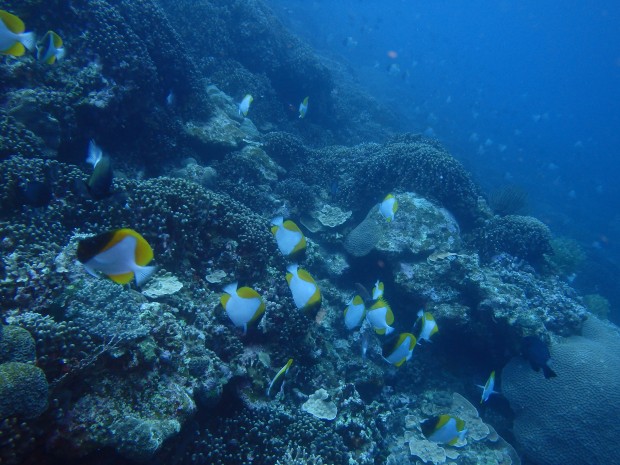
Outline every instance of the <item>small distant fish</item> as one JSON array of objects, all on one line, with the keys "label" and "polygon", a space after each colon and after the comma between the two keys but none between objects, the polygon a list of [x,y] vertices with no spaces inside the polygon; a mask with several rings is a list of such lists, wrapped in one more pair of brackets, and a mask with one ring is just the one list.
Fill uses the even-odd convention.
[{"label": "small distant fish", "polygon": [[174,106],[176,103],[176,97],[175,93],[171,90],[170,90],[166,97],[166,105],[170,107]]},{"label": "small distant fish", "polygon": [[464,420],[450,415],[444,414],[424,420],[421,424],[421,429],[423,434],[428,440],[444,444],[455,445],[459,440],[463,440],[467,432]]},{"label": "small distant fish", "polygon": [[384,283],[377,280],[372,290],[372,300],[376,300],[382,297],[384,293]]},{"label": "small distant fish", "polygon": [[221,297],[220,301],[227,314],[235,326],[243,328],[243,334],[247,334],[247,326],[261,317],[265,310],[265,304],[261,296],[253,289],[249,287],[242,287],[237,289],[237,282],[224,286],[224,293]]},{"label": "small distant fish", "polygon": [[545,343],[539,338],[535,336],[527,336],[522,339],[521,346],[522,354],[525,359],[528,360],[533,369],[538,372],[542,368],[545,378],[547,379],[558,376],[547,364],[547,363],[550,358],[550,353]]},{"label": "small distant fish", "polygon": [[62,40],[58,34],[52,31],[48,31],[43,38],[41,44],[37,49],[37,59],[48,64],[54,64],[57,60],[61,60],[65,55],[65,51]]},{"label": "small distant fish", "polygon": [[394,328],[390,326],[394,321],[394,315],[388,303],[383,298],[379,298],[367,311],[366,316],[367,320],[373,328],[377,334],[383,335],[383,334],[387,335],[394,331]]},{"label": "small distant fish", "polygon": [[239,115],[247,116],[250,106],[253,100],[253,98],[250,94],[246,94],[242,101],[240,102],[238,110],[239,111]]},{"label": "small distant fish", "polygon": [[101,148],[95,144],[95,142],[92,138],[89,142],[88,151],[86,162],[91,164],[94,169],[101,160],[103,156],[103,152]]},{"label": "small distant fish", "polygon": [[309,98],[310,97],[306,96],[299,106],[299,118],[302,119],[304,118],[307,112],[308,108],[308,102]]},{"label": "small distant fish", "polygon": [[275,382],[286,374],[290,368],[293,362],[293,358],[290,358],[287,362],[277,373],[271,381],[266,392],[267,397],[271,396],[270,395],[270,392]]},{"label": "small distant fish", "polygon": [[350,330],[351,330],[361,325],[365,316],[366,311],[363,299],[360,295],[357,295],[351,299],[347,305],[344,311],[345,326]]},{"label": "small distant fish", "polygon": [[389,348],[383,350],[383,357],[387,362],[399,367],[411,358],[414,349],[416,344],[416,339],[414,335],[409,333],[401,333],[395,343],[388,344]]},{"label": "small distant fish", "polygon": [[317,284],[310,274],[305,270],[299,268],[297,264],[292,264],[287,267],[286,279],[292,294],[296,307],[301,310],[307,310],[320,306],[321,302],[321,294]]},{"label": "small distant fish", "polygon": [[302,254],[305,250],[307,245],[305,236],[297,225],[297,224],[290,220],[284,221],[283,217],[276,217],[271,222],[272,226],[271,231],[275,238],[279,249],[282,254],[290,258],[295,258]]},{"label": "small distant fish", "polygon": [[379,210],[382,216],[389,222],[393,220],[395,214],[398,209],[398,203],[396,199],[392,194],[388,194],[381,203],[379,207]]},{"label": "small distant fish", "polygon": [[361,356],[362,360],[365,360],[370,340],[370,335],[368,331],[362,331],[361,338]]},{"label": "small distant fish", "polygon": [[431,342],[431,336],[438,332],[438,327],[436,322],[433,316],[430,312],[425,312],[421,309],[418,313],[418,318],[416,322],[414,327],[414,331],[419,329],[419,333],[418,340],[421,341]]},{"label": "small distant fish", "polygon": [[487,381],[484,386],[478,385],[482,390],[481,404],[487,401],[492,394],[498,394],[494,391],[495,379],[495,371],[492,371]]},{"label": "small distant fish", "polygon": [[22,56],[26,50],[33,51],[36,46],[36,38],[34,32],[25,32],[25,26],[22,20],[18,17],[4,10],[0,10],[0,54],[16,56]]},{"label": "small distant fish", "polygon": [[97,272],[105,274],[116,283],[127,284],[135,278],[136,283],[139,287],[155,272],[156,266],[146,266],[153,258],[153,250],[146,240],[134,230],[125,228],[105,232],[79,241],[77,249],[77,258],[90,274],[97,277]]}]

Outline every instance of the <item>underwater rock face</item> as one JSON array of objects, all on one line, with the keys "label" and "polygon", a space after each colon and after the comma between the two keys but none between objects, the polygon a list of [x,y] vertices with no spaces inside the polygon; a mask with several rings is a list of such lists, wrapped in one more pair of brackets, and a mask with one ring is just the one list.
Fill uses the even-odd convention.
[{"label": "underwater rock face", "polygon": [[572,465],[616,463],[620,453],[620,444],[617,439],[618,425],[618,415],[620,411],[620,335],[618,329],[591,316],[584,324],[583,336],[573,336],[550,346],[551,358],[549,364],[557,374],[556,378],[546,380],[541,372],[535,372],[523,358],[516,357],[506,365],[502,372],[502,392],[509,401],[516,416],[514,423],[514,434],[526,455],[540,465]]},{"label": "underwater rock face", "polygon": [[0,365],[0,420],[13,416],[17,416],[21,418],[30,419],[38,416],[46,410],[48,405],[48,384],[44,373],[41,369],[30,364],[18,362],[7,362]]},{"label": "underwater rock face", "polygon": [[389,257],[405,260],[410,256],[428,255],[432,252],[448,252],[460,249],[461,245],[459,225],[451,214],[428,200],[410,192],[395,194],[399,207],[392,222],[381,221],[382,235],[375,248]]},{"label": "underwater rock face", "polygon": [[337,414],[337,406],[329,399],[329,395],[326,390],[321,388],[309,396],[308,400],[302,405],[302,410],[320,419],[333,420]]}]

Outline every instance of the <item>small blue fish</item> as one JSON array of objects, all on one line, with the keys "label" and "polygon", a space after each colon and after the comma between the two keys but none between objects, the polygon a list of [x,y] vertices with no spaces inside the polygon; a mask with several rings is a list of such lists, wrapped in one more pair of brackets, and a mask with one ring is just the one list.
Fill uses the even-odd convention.
[{"label": "small blue fish", "polygon": [[486,402],[492,394],[499,394],[494,390],[495,378],[495,371],[492,371],[487,381],[484,386],[478,385],[483,390],[480,403]]},{"label": "small blue fish", "polygon": [[300,102],[299,111],[299,118],[302,119],[305,117],[308,109],[308,102],[309,98],[307,95],[301,103]]}]

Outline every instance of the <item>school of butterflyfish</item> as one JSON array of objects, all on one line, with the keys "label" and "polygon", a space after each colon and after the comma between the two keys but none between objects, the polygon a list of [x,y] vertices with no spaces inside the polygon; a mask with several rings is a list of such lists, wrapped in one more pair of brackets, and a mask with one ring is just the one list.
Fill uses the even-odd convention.
[{"label": "school of butterflyfish", "polygon": [[[388,339],[382,344],[381,357],[389,364],[399,367],[412,358],[414,350],[422,341],[429,343],[438,330],[438,326],[431,312],[420,310],[411,331],[393,335],[395,315],[385,297],[385,284],[377,279],[370,293],[360,286],[363,291],[351,297],[344,310],[344,326],[349,330],[370,328],[379,336]],[[77,257],[87,271],[94,276],[104,275],[119,284],[127,284],[133,281],[140,287],[154,272],[157,267],[148,265],[153,259],[153,250],[145,239],[133,229],[124,228],[105,232],[78,241]],[[306,237],[296,223],[280,216],[271,220],[271,232],[281,254],[289,260],[285,276],[295,306],[299,311],[306,312],[320,309],[322,298],[320,288],[310,273],[298,264],[303,260],[307,246]],[[266,309],[264,298],[254,289],[234,282],[226,285],[220,298],[220,304],[232,323],[245,337],[249,327],[259,321]],[[112,172],[110,159],[92,139],[88,148],[87,162],[93,166],[93,173],[83,187],[85,194],[96,200],[112,195]],[[15,16],[0,9],[0,53],[17,56],[35,48],[34,34],[25,31],[24,23]],[[452,445],[463,439],[467,431],[463,419],[445,414],[427,419],[420,425],[424,436],[431,441]],[[51,64],[64,56],[62,41],[56,33],[48,31],[37,50],[38,60]],[[397,198],[391,192],[378,205],[379,214],[389,223],[394,221],[398,206]],[[271,380],[266,391],[267,398],[271,396],[276,385],[284,386],[284,379],[294,361],[290,358]],[[483,388],[481,403],[485,403],[494,392],[495,374],[493,370]],[[254,98],[247,93],[238,106],[239,115],[246,117]],[[309,98],[305,97],[299,106],[299,118],[303,119],[307,115]],[[366,355],[367,339],[363,337],[364,344],[362,356]]]}]

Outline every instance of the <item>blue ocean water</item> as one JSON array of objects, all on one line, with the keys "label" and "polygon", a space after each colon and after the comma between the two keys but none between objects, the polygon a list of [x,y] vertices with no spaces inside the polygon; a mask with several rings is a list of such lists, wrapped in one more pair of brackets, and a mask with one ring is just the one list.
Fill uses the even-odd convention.
[{"label": "blue ocean water", "polygon": [[437,137],[472,173],[479,184],[489,192],[511,183],[529,192],[528,213],[547,223],[555,235],[574,238],[584,247],[590,260],[575,277],[575,285],[586,293],[601,293],[613,303],[613,319],[620,321],[620,293],[615,284],[620,276],[620,197],[618,149],[620,140],[620,37],[616,29],[620,21],[620,5],[616,1],[559,3],[548,1],[486,1],[464,2],[438,1],[293,1],[269,0],[285,24],[320,52],[346,61],[357,79],[373,96],[398,113],[407,129]]}]

